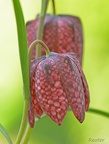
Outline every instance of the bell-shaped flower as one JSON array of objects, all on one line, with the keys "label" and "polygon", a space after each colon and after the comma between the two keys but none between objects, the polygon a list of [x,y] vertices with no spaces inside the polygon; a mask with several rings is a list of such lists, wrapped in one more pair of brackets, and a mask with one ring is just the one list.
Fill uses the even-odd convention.
[{"label": "bell-shaped flower", "polygon": [[61,125],[62,122],[69,108],[72,110],[75,116],[79,121],[79,122],[83,122],[85,115],[85,111],[87,111],[89,107],[89,102],[90,102],[88,86],[79,61],[75,53],[70,53],[60,54],[51,52],[49,56],[48,57],[44,56],[40,58],[32,60],[32,62],[30,70],[31,92],[30,102],[28,116],[29,122],[32,128],[34,125],[34,118],[35,114],[39,119],[41,117],[42,113],[44,113],[50,117],[53,121],[59,125]]},{"label": "bell-shaped flower", "polygon": [[[43,36],[43,40],[49,48],[51,52],[52,51],[57,53],[61,53],[72,52],[76,53],[78,58],[81,64],[82,62],[83,44],[83,40],[82,27],[80,19],[78,17],[69,15],[51,15],[47,14],[45,17],[44,26]],[[27,34],[28,44],[30,47],[30,45],[33,41],[37,39],[37,37],[36,37],[39,24],[39,16],[37,16],[36,19],[28,22],[26,27],[27,29]],[[35,58],[35,50],[34,48],[33,54],[33,58]],[[45,55],[45,53],[43,49],[42,51],[42,55]]]}]

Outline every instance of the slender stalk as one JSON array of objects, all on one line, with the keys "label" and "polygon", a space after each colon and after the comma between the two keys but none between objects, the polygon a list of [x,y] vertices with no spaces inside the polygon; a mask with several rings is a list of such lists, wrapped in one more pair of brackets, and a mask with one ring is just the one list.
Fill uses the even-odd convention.
[{"label": "slender stalk", "polygon": [[31,133],[32,129],[28,123],[25,131],[25,135],[24,133],[21,143],[22,144],[27,144],[29,140]]},{"label": "slender stalk", "polygon": [[[29,125],[28,123],[26,129],[26,130],[22,140],[21,143],[22,144],[27,144],[30,137],[30,136],[32,129]],[[45,117],[46,115],[47,114],[43,114],[40,119],[41,119]],[[37,122],[39,119],[37,118],[35,118],[35,122]]]},{"label": "slender stalk", "polygon": [[[38,40],[42,40],[43,38],[43,28],[44,20],[47,8],[48,2],[50,0],[42,0],[41,10],[40,14],[39,25],[37,34],[37,38]],[[42,46],[38,45],[37,48],[36,52],[36,56],[37,58],[41,56],[42,54]]]},{"label": "slender stalk", "polygon": [[109,118],[109,113],[104,111],[92,108],[90,108],[88,112],[89,112],[101,115],[102,116]]},{"label": "slender stalk", "polygon": [[25,130],[27,119],[28,108],[29,96],[30,92],[29,77],[29,72],[28,55],[28,47],[27,42],[26,29],[23,13],[20,2],[19,0],[12,0],[15,14],[16,21],[17,27],[18,38],[19,48],[20,61],[21,65],[22,75],[23,80],[24,94],[24,108],[23,113],[22,120],[18,134],[16,140],[15,144],[20,144],[20,142],[22,138],[23,134]]},{"label": "slender stalk", "polygon": [[11,138],[6,130],[0,122],[0,131],[4,136],[9,144],[13,144]]},{"label": "slender stalk", "polygon": [[23,85],[25,94],[24,97],[25,100],[29,100],[29,86],[30,88],[29,83],[29,72],[28,57],[28,47],[27,42],[26,29],[25,22],[24,18],[23,13],[20,2],[19,0],[12,0],[15,14],[17,29],[18,38],[19,50],[20,61],[22,74]]},{"label": "slender stalk", "polygon": [[34,48],[37,44],[41,44],[45,49],[47,58],[50,54],[50,52],[47,46],[43,41],[39,40],[34,40],[36,41],[33,41],[29,48],[29,65],[31,62],[31,58],[32,52]]},{"label": "slender stalk", "polygon": [[24,108],[23,113],[22,120],[19,132],[16,140],[15,144],[20,144],[20,142],[22,138],[25,128],[25,124],[27,123],[27,116],[28,108],[28,104],[29,102],[25,100],[24,104]]},{"label": "slender stalk", "polygon": [[[104,111],[93,108],[91,108],[86,112],[92,112],[90,113],[98,114],[105,117],[109,118],[109,113]],[[72,111],[70,107],[68,110],[71,111]]]},{"label": "slender stalk", "polygon": [[53,13],[53,15],[56,15],[56,11],[55,4],[55,0],[52,0]]}]

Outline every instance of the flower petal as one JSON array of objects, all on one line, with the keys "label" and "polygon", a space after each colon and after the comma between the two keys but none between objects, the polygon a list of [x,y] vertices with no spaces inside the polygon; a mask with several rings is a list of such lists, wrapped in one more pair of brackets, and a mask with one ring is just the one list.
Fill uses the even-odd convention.
[{"label": "flower petal", "polygon": [[28,115],[28,121],[31,127],[34,127],[35,118],[34,117],[34,113],[32,105],[32,102],[30,98],[29,104]]},{"label": "flower petal", "polygon": [[[43,40],[49,48],[52,52],[53,51],[58,52],[58,48],[59,48],[57,44],[58,44],[58,39],[59,41],[58,36],[58,25],[56,17],[55,17],[51,15],[47,15],[45,16],[44,29]],[[44,52],[43,53],[44,55]]]},{"label": "flower petal", "polygon": [[[36,17],[36,19],[31,21],[27,22],[26,27],[27,32],[28,46],[29,47],[31,43],[35,40],[36,40],[36,33],[38,28],[39,18],[40,17]],[[33,60],[36,56],[36,49],[34,49],[32,53],[32,58]]]},{"label": "flower petal", "polygon": [[31,80],[31,93],[32,105],[34,112],[35,116],[36,115],[39,119],[40,117],[41,116],[43,112],[39,104],[38,105],[38,101],[36,95],[37,92],[35,88],[35,77],[36,73],[34,71],[34,74]]},{"label": "flower petal", "polygon": [[83,49],[83,34],[81,20],[80,21],[79,17],[72,16],[68,16],[69,20],[68,22],[71,24],[73,24],[75,32],[75,50],[71,52],[73,52],[76,53],[78,57],[80,64],[82,64]]},{"label": "flower petal", "polygon": [[89,109],[90,97],[88,85],[84,74],[81,68],[81,66],[77,58],[76,59],[76,54],[70,54],[72,53],[68,54],[67,54],[71,60],[73,60],[78,69],[78,70],[80,74],[83,86],[84,90],[85,100],[85,107],[86,111]]},{"label": "flower petal", "polygon": [[31,78],[37,66],[40,62],[46,58],[46,56],[42,56],[42,57],[36,59],[32,59],[31,62],[30,72],[30,76]]},{"label": "flower petal", "polygon": [[46,58],[46,60],[41,62],[38,66],[37,68],[35,80],[36,81],[35,85],[37,92],[37,96],[38,102],[39,102],[41,107],[46,114],[55,122],[60,126],[64,118],[68,108],[68,101],[66,95],[66,94],[63,87],[60,79],[60,75],[54,61],[49,57],[49,58]]},{"label": "flower petal", "polygon": [[35,119],[34,121],[34,115],[36,115],[39,119],[40,117],[41,116],[43,112],[37,100],[36,96],[35,81],[35,77],[34,79],[35,75],[35,71],[31,79],[30,87],[30,91],[31,93],[29,105],[28,116],[29,123],[31,127],[34,127],[34,123]]},{"label": "flower petal", "polygon": [[85,112],[85,104],[83,88],[81,79],[80,75],[76,66],[73,62],[74,61],[71,61],[69,57],[64,57],[64,54],[62,58],[62,54],[61,54],[56,57],[58,58],[54,57],[56,62],[57,63],[60,74],[63,84],[64,88],[66,92],[68,101],[70,106],[71,107],[73,112],[77,119],[81,122],[84,120]]}]

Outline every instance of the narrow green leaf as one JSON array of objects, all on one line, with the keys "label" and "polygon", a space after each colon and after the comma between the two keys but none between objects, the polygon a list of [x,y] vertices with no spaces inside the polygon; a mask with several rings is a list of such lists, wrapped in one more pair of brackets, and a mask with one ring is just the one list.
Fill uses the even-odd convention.
[{"label": "narrow green leaf", "polygon": [[29,96],[29,70],[28,55],[28,48],[27,41],[26,32],[26,28],[25,24],[22,10],[19,0],[13,0],[13,2],[15,14],[17,26],[18,37],[19,49],[20,60],[22,73],[23,80],[24,90],[25,95],[24,93],[24,95],[26,100],[28,100]]},{"label": "narrow green leaf", "polygon": [[9,144],[12,144],[12,141],[8,133],[4,127],[0,124],[0,130],[1,132],[7,140]]}]

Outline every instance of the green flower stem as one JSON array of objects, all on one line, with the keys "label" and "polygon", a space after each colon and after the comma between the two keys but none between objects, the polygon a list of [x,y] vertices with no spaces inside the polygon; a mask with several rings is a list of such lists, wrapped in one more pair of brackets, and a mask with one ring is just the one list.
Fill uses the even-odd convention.
[{"label": "green flower stem", "polygon": [[23,13],[20,2],[19,0],[12,0],[15,14],[17,29],[18,38],[19,50],[20,61],[22,74],[23,83],[24,91],[25,95],[24,93],[24,99],[27,100],[29,99],[29,86],[30,88],[29,83],[29,72],[28,57],[28,47],[27,43],[26,28],[24,18]]},{"label": "green flower stem", "polygon": [[92,108],[91,108],[87,111],[89,112],[101,115],[102,116],[109,118],[109,113],[104,111]]},{"label": "green flower stem", "polygon": [[19,0],[12,0],[13,4],[14,10],[16,21],[17,28],[18,40],[19,48],[19,52],[21,67],[23,83],[24,93],[24,108],[23,113],[22,120],[19,132],[16,139],[16,144],[20,144],[20,142],[22,138],[23,134],[25,131],[25,129],[27,121],[28,106],[30,93],[29,76],[29,71],[28,54],[28,47],[27,42],[26,29],[23,13],[20,2]]},{"label": "green flower stem", "polygon": [[[104,111],[92,108],[91,108],[86,112],[92,112],[90,113],[98,114],[105,117],[109,118],[109,113]],[[72,111],[70,107],[69,110],[70,111]]]},{"label": "green flower stem", "polygon": [[4,136],[9,144],[12,144],[12,141],[8,133],[1,123],[0,124],[0,131]]},{"label": "green flower stem", "polygon": [[27,144],[29,140],[31,133],[32,129],[28,123],[24,134],[22,140],[20,144]]},{"label": "green flower stem", "polygon": [[[28,123],[25,131],[25,133],[21,142],[21,144],[27,144],[30,137],[30,136],[32,129]],[[36,122],[45,117],[47,115],[43,114],[40,119],[36,118],[35,117],[35,122]]]},{"label": "green flower stem", "polygon": [[31,62],[31,58],[32,52],[34,48],[37,44],[41,44],[45,49],[47,58],[49,55],[50,57],[50,52],[48,47],[47,46],[43,41],[39,40],[34,40],[36,41],[33,41],[29,48],[29,66]]},{"label": "green flower stem", "polygon": [[[40,15],[39,25],[37,34],[37,38],[38,40],[42,40],[43,38],[43,25],[46,12],[49,0],[42,0],[41,10]],[[36,51],[36,56],[37,58],[41,56],[42,54],[42,46],[38,45]]]},{"label": "green flower stem", "polygon": [[52,0],[53,13],[53,15],[56,15],[55,2],[55,0]]},{"label": "green flower stem", "polygon": [[24,106],[23,113],[22,120],[19,132],[16,140],[15,144],[20,144],[21,140],[25,130],[25,124],[27,123],[27,119],[28,107],[29,102],[25,100],[24,102]]}]

